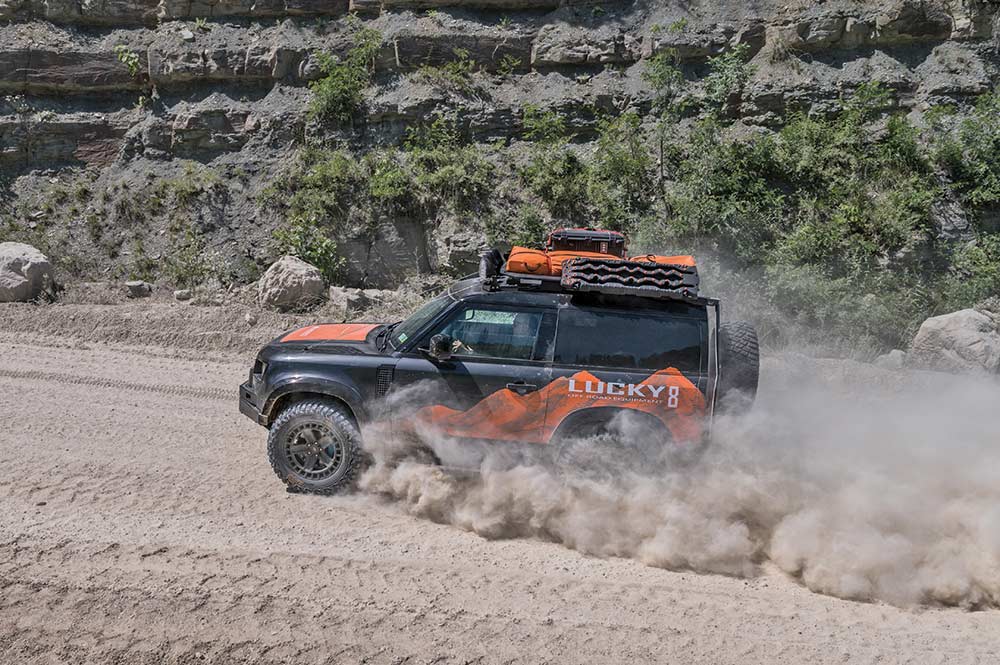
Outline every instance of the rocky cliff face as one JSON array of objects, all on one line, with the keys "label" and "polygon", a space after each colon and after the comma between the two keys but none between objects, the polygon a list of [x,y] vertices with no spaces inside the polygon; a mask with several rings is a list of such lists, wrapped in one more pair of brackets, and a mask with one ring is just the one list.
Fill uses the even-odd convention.
[{"label": "rocky cliff face", "polygon": [[[992,87],[1000,74],[998,3],[981,0],[886,0],[878,2],[672,1],[584,3],[537,0],[0,0],[0,183],[4,198],[0,234],[38,242],[71,275],[98,277],[155,265],[169,253],[185,250],[167,240],[197,234],[205,242],[187,250],[208,253],[236,279],[249,279],[272,255],[271,233],[283,220],[259,204],[259,196],[302,143],[316,136],[357,149],[401,143],[405,129],[444,109],[453,113],[469,140],[517,142],[526,105],[559,111],[585,141],[599,112],[649,111],[653,97],[642,75],[647,60],[669,49],[684,74],[686,95],[699,96],[708,58],[745,43],[755,68],[740,97],[729,101],[733,112],[746,126],[777,127],[791,110],[831,111],[844,93],[867,81],[880,80],[890,89],[895,107],[917,113],[944,102],[963,106]],[[346,281],[391,287],[410,274],[443,268],[464,269],[482,240],[477,221],[450,218],[382,220],[373,238],[345,230],[340,241],[348,256]],[[309,82],[320,76],[318,53],[345,54],[358,21],[381,34],[374,83],[367,91],[364,108],[347,127],[324,131],[308,121]],[[476,69],[476,89],[456,92],[416,74],[418,69],[461,60]]]}]

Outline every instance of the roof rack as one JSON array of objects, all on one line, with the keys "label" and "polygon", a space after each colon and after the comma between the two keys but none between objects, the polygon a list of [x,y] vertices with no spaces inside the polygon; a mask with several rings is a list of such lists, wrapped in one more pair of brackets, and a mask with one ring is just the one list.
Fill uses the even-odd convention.
[{"label": "roof rack", "polygon": [[560,275],[516,273],[506,270],[504,257],[496,248],[482,253],[479,274],[485,290],[519,289],[552,292],[579,293],[585,292],[632,296],[665,300],[673,300],[699,304],[708,303],[712,300],[698,295],[699,278],[695,266],[608,258],[582,257],[565,260]]}]

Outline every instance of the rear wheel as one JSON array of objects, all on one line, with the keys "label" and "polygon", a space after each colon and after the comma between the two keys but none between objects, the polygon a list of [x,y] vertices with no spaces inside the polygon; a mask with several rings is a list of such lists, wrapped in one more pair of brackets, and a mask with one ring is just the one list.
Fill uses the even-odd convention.
[{"label": "rear wheel", "polygon": [[290,491],[320,494],[332,494],[350,487],[355,479],[361,456],[360,435],[356,425],[344,406],[328,400],[311,399],[294,404],[282,411],[272,425],[267,444],[269,460],[273,469]]},{"label": "rear wheel", "polygon": [[560,429],[553,438],[556,469],[564,479],[579,478],[601,482],[609,482],[636,474],[647,476],[657,476],[674,469],[690,465],[696,461],[703,447],[700,443],[676,443],[669,431],[659,419],[644,413],[621,412],[609,418],[596,415],[592,417],[583,416],[575,423]]},{"label": "rear wheel", "polygon": [[748,411],[755,401],[759,380],[759,347],[756,329],[746,321],[721,324],[719,332],[719,368],[718,395],[716,408],[719,413],[742,413]]}]

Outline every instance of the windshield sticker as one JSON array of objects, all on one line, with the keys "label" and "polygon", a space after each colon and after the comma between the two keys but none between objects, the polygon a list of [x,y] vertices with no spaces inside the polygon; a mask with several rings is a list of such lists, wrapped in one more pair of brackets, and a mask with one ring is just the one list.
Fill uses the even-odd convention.
[{"label": "windshield sticker", "polygon": [[398,336],[399,343],[403,343],[408,339],[408,335],[405,333],[400,333]]}]

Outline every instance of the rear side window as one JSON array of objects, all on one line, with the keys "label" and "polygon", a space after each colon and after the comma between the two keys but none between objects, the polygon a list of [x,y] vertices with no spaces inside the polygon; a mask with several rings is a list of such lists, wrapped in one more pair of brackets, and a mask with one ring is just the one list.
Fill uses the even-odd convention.
[{"label": "rear side window", "polygon": [[625,311],[598,309],[567,309],[560,312],[554,360],[560,364],[629,369],[659,370],[671,367],[688,372],[701,370],[703,331],[707,323],[696,320],[659,315],[637,314]]}]

